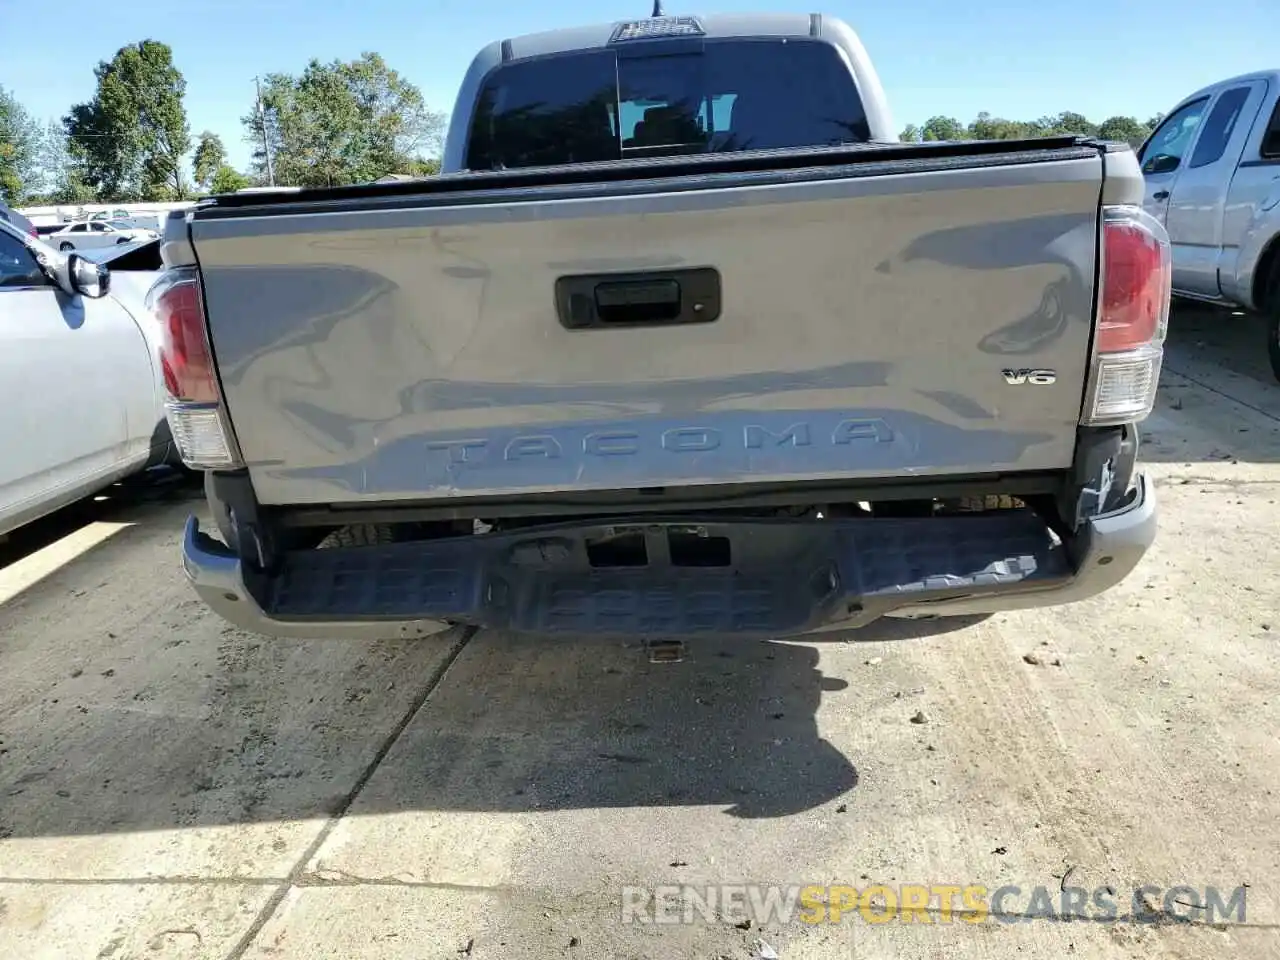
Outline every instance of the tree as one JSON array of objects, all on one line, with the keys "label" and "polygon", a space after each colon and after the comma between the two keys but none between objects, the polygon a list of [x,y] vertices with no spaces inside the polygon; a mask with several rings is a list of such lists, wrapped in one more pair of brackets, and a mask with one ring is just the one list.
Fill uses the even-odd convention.
[{"label": "tree", "polygon": [[1081,114],[1070,112],[1062,112],[1055,119],[1052,133],[1061,133],[1076,134],[1086,136],[1096,136],[1098,132],[1098,127]]},{"label": "tree", "polygon": [[[1048,133],[1039,123],[1014,121],[996,117],[986,112],[981,112],[969,126],[969,135],[971,139],[982,140],[992,140],[1015,139],[1031,136],[1042,136]],[[1052,120],[1046,121],[1051,124]]]},{"label": "tree", "polygon": [[211,177],[207,189],[214,194],[232,193],[250,186],[250,179],[224,162],[217,169]]},{"label": "tree", "polygon": [[95,71],[97,86],[93,100],[73,106],[64,121],[72,156],[84,166],[85,180],[107,200],[125,199],[136,196],[151,200],[185,199],[189,193],[182,169],[183,159],[190,148],[189,129],[183,104],[186,82],[173,62],[171,49],[165,44],[148,39],[120,48],[110,62],[100,62]]},{"label": "tree", "polygon": [[193,160],[194,181],[208,191],[214,179],[226,164],[226,152],[221,138],[209,131],[204,131],[199,136]]},{"label": "tree", "polygon": [[322,63],[314,58],[299,76],[272,74],[264,79],[261,113],[257,108],[243,118],[247,141],[255,147],[254,166],[259,175],[265,172],[264,137],[271,150],[277,184],[324,186],[370,181],[389,173],[408,173],[442,142],[444,115],[427,110],[420,91],[397,73],[376,53],[365,53],[355,61]]},{"label": "tree", "polygon": [[416,177],[427,177],[439,175],[441,165],[439,159],[435,158],[428,159],[415,159],[401,165],[401,169],[394,171]]},{"label": "tree", "polygon": [[1161,118],[1159,114],[1144,125],[1132,117],[1116,116],[1109,118],[1101,124],[1095,124],[1082,114],[1066,111],[1055,115],[1048,115],[1032,121],[1018,121],[996,117],[987,112],[982,112],[967,126],[952,118],[944,116],[931,117],[920,130],[909,124],[899,137],[904,141],[979,140],[1001,140],[1066,135],[1096,136],[1102,139],[1125,141],[1136,147],[1148,137]]},{"label": "tree", "polygon": [[70,149],[68,136],[62,124],[52,120],[48,125],[43,141],[41,161],[46,201],[53,204],[77,205],[92,202],[97,199],[94,189],[86,182],[83,166],[75,157]]},{"label": "tree", "polygon": [[923,141],[942,141],[967,139],[964,127],[958,121],[953,118],[942,116],[934,116],[925,123],[920,131]]},{"label": "tree", "polygon": [[921,130],[912,124],[908,124],[901,133],[899,139],[904,142],[920,142],[922,138]]},{"label": "tree", "polygon": [[27,196],[38,192],[41,186],[39,160],[42,143],[42,134],[38,124],[12,94],[0,86],[0,197],[11,204],[21,203]]},{"label": "tree", "polygon": [[1098,135],[1101,139],[1124,142],[1132,144],[1144,141],[1150,132],[1150,128],[1141,124],[1134,117],[1120,116],[1112,116],[1098,126]]}]

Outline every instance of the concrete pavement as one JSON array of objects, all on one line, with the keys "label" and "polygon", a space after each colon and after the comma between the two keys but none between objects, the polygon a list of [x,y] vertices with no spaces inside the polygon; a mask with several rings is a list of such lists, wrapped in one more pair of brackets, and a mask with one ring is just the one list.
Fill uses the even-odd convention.
[{"label": "concrete pavement", "polygon": [[[204,507],[190,486],[115,495],[41,524],[0,549],[0,958],[31,960],[578,958],[1064,957],[1280,957],[1280,778],[1280,658],[1276,579],[1280,571],[1280,388],[1268,379],[1256,321],[1183,310],[1176,314],[1159,409],[1146,425],[1143,457],[1158,479],[1162,513],[1158,545],[1120,589],[1086,604],[949,625],[889,623],[823,642],[699,645],[682,665],[648,665],[636,650],[594,640],[542,644],[487,632],[378,644],[268,640],[234,630],[201,609],[183,582],[176,551],[182,517]],[[1246,922],[1218,926],[1164,915],[1158,923],[934,922],[740,923],[729,915],[669,926],[620,923],[622,888],[682,884],[973,884],[1057,890],[1069,883],[1092,890],[1174,886],[1248,888]],[[1024,897],[1010,898],[1010,913],[1033,913]]]}]

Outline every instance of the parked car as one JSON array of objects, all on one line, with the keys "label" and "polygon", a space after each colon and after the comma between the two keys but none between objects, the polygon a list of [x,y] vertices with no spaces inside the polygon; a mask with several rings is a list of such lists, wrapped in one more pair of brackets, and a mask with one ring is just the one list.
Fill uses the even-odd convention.
[{"label": "parked car", "polygon": [[1241,75],[1198,90],[1177,103],[1139,151],[1146,188],[1145,208],[1166,226],[1173,250],[1173,291],[1179,297],[1252,309],[1265,315],[1269,358],[1275,377],[1280,380],[1280,70]]},{"label": "parked car", "polygon": [[98,211],[88,215],[86,219],[90,221],[118,221],[127,222],[131,219],[131,215],[129,211],[122,208],[109,211]]},{"label": "parked car", "polygon": [[145,269],[115,273],[79,254],[62,253],[0,221],[0,361],[0,516],[0,535],[152,465],[177,462],[164,414],[164,395],[157,355],[159,333],[156,320],[145,311],[145,289],[156,274]]},{"label": "parked car", "polygon": [[882,616],[966,615],[1079,601],[1111,588],[1131,571],[1155,536],[1155,494],[1136,462],[1137,427],[1154,402],[1168,312],[1170,247],[1163,227],[1141,209],[1143,181],[1132,149],[1072,136],[1017,141],[901,144],[875,71],[854,31],[835,17],[788,14],[652,18],[497,40],[474,57],[452,114],[441,178],[217,197],[167,220],[162,249],[166,270],[150,294],[162,328],[170,423],[187,464],[204,471],[217,537],[188,520],[182,561],[199,597],[229,621],[266,635],[420,635],[461,623],[542,634],[594,633],[662,641],[650,655],[673,656],[672,644],[699,636],[777,637],[863,624]]},{"label": "parked car", "polygon": [[119,228],[127,228],[149,230],[158,232],[162,217],[153,212],[139,212],[135,213],[125,209],[117,209],[112,211],[99,211],[84,218],[90,222],[99,221],[109,221]]},{"label": "parked car", "polygon": [[157,239],[158,231],[135,228],[127,224],[116,221],[93,220],[70,224],[55,232],[48,234],[44,239],[64,252],[79,249],[89,249],[144,240]]}]

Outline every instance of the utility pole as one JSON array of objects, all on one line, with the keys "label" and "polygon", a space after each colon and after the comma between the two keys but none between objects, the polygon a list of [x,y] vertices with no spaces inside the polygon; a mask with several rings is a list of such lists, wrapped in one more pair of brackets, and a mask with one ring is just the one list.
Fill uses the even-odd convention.
[{"label": "utility pole", "polygon": [[256,104],[262,131],[263,146],[268,178],[270,186],[275,186],[273,164],[265,111],[263,107],[260,82],[260,78],[255,75],[254,79],[257,97]]}]

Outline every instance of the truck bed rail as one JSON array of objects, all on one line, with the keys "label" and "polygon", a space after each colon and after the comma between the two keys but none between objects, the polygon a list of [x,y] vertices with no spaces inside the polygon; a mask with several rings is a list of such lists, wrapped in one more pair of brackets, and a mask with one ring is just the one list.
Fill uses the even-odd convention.
[{"label": "truck bed rail", "polygon": [[[954,166],[975,167],[1077,159],[1096,155],[1105,145],[1084,136],[1058,136],[998,141],[948,141],[903,144],[873,143],[797,149],[748,151],[610,161],[504,171],[476,171],[408,181],[219,195],[200,204],[193,215],[199,220],[346,209],[358,205],[361,209],[436,206],[485,202],[517,200],[510,194],[528,190],[531,199],[547,200],[607,193],[614,195],[643,192],[645,182],[661,182],[657,189],[707,189],[723,179],[736,185],[784,183],[791,179],[841,178],[943,170]],[[619,191],[619,183],[636,184],[632,189]]]}]

